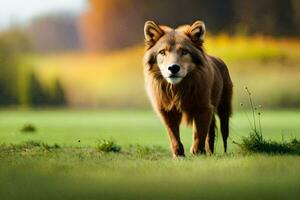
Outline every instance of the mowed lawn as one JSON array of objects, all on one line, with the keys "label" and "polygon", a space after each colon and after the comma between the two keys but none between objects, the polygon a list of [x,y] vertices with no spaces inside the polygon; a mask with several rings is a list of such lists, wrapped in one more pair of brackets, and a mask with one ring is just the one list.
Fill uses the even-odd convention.
[{"label": "mowed lawn", "polygon": [[[40,141],[50,145],[58,144],[61,148],[51,149],[33,148],[11,149],[2,147],[0,154],[0,199],[167,199],[298,199],[300,195],[300,156],[294,155],[286,155],[240,154],[237,146],[232,141],[239,142],[241,137],[248,135],[250,128],[251,112],[236,112],[231,121],[230,152],[227,156],[222,153],[222,143],[220,134],[217,141],[217,154],[213,156],[203,156],[193,157],[188,155],[188,150],[192,140],[191,128],[182,128],[182,139],[186,149],[187,155],[185,159],[175,160],[171,157],[167,135],[159,120],[152,111],[128,110],[117,111],[111,110],[80,110],[23,111],[1,110],[0,115],[0,143],[11,144],[17,144],[26,141]],[[262,127],[264,136],[278,141],[291,139],[295,137],[300,138],[300,111],[262,111]],[[105,153],[97,152],[95,148],[99,139],[112,139],[123,148],[120,153]],[[27,123],[33,124],[37,131],[33,133],[21,133],[20,129]]]}]

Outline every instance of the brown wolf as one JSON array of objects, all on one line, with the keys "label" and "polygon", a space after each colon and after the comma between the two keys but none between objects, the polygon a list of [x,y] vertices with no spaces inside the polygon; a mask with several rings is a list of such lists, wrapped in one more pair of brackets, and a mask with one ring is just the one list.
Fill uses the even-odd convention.
[{"label": "brown wolf", "polygon": [[214,114],[217,113],[220,119],[221,129],[225,153],[227,150],[227,140],[229,133],[229,120],[232,108],[231,104],[232,98],[232,82],[227,67],[221,59],[206,54],[203,48],[203,44],[205,32],[205,24],[201,21],[197,21],[191,25],[187,25],[181,26],[175,29],[165,26],[158,25],[152,21],[146,21],[144,28],[146,51],[144,57],[144,68],[146,88],[148,95],[155,110],[166,125],[170,140],[174,157],[180,156],[184,156],[184,148],[180,140],[179,127],[182,119],[189,125],[193,125],[193,143],[190,151],[192,154],[207,153],[213,153],[214,149],[215,131],[215,119]]}]

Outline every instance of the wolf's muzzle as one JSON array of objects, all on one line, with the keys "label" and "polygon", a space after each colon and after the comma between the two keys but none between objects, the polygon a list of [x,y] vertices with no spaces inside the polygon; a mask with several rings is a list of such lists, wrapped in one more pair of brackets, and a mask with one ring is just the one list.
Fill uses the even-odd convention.
[{"label": "wolf's muzzle", "polygon": [[174,64],[170,66],[169,65],[168,70],[173,74],[175,74],[179,72],[180,68],[180,66],[176,64]]}]

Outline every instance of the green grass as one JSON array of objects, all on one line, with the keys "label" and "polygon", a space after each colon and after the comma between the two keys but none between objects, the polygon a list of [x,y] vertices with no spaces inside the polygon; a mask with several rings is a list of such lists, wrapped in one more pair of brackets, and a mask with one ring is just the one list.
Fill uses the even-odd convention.
[{"label": "green grass", "polygon": [[[118,144],[125,146],[132,144],[136,144],[152,146],[153,145],[163,146],[168,148],[168,138],[164,127],[154,113],[150,110],[146,111],[136,110],[124,110],[120,111],[116,110],[80,110],[56,110],[42,111],[2,110],[0,113],[0,143],[16,143],[29,140],[34,140],[43,141],[52,144],[57,143],[61,145],[76,146],[96,146],[97,140],[102,139],[112,139]],[[262,111],[261,121],[263,131],[266,138],[281,140],[283,134],[285,138],[300,137],[300,111],[286,110],[281,111]],[[230,124],[231,132],[231,139],[236,140],[246,135],[250,132],[250,126],[245,112],[235,112]],[[181,136],[186,147],[191,144],[192,138],[191,129],[183,127]],[[30,124],[35,127],[36,131],[28,134],[24,134],[20,131],[25,124]],[[221,139],[219,137],[217,147],[221,146]],[[252,114],[247,112],[250,118]],[[230,145],[231,149],[234,146]]]},{"label": "green grass", "polygon": [[[91,111],[60,110],[54,111],[21,111],[1,110],[0,115],[0,143],[7,143],[0,146],[0,199],[126,199],[298,199],[300,192],[300,157],[296,155],[238,154],[238,146],[230,142],[229,147],[231,152],[227,155],[223,155],[220,136],[217,143],[217,154],[209,157],[203,156],[196,157],[188,156],[184,159],[173,160],[170,152],[168,140],[164,128],[152,111],[132,111],[128,110],[120,111],[103,110]],[[276,141],[282,141],[282,137],[287,138],[300,137],[300,111],[264,111],[262,117],[262,126],[265,138],[270,138]],[[244,112],[236,112],[231,123],[231,140],[239,141],[250,132],[248,120]],[[112,140],[123,148],[117,153],[106,153],[98,150],[99,141],[103,139]],[[190,146],[192,137],[191,130],[187,128],[182,128],[182,136],[186,151]],[[32,124],[37,130],[27,135],[20,131],[24,124]]]},{"label": "green grass", "polygon": [[97,151],[102,152],[119,152],[121,151],[121,147],[114,142],[115,141],[102,139],[100,140],[98,140],[96,147]]},{"label": "green grass", "polygon": [[257,133],[252,133],[248,136],[242,138],[242,142],[240,143],[235,143],[240,146],[242,151],[246,153],[257,153],[278,154],[295,154],[300,155],[300,142],[299,140],[295,138],[288,141],[283,141],[279,142],[268,139],[268,140],[264,139],[262,136]]}]

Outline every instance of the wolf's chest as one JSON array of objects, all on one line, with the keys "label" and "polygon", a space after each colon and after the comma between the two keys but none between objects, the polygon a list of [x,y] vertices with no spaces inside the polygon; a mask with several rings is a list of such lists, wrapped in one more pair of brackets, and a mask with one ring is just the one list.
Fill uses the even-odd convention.
[{"label": "wolf's chest", "polygon": [[193,102],[199,101],[200,97],[199,95],[196,99],[196,97],[188,91],[184,91],[168,90],[161,90],[160,93],[162,94],[160,94],[162,102],[161,103],[163,106],[165,110],[170,110],[175,109],[179,111],[183,111],[193,106],[194,103]]}]

